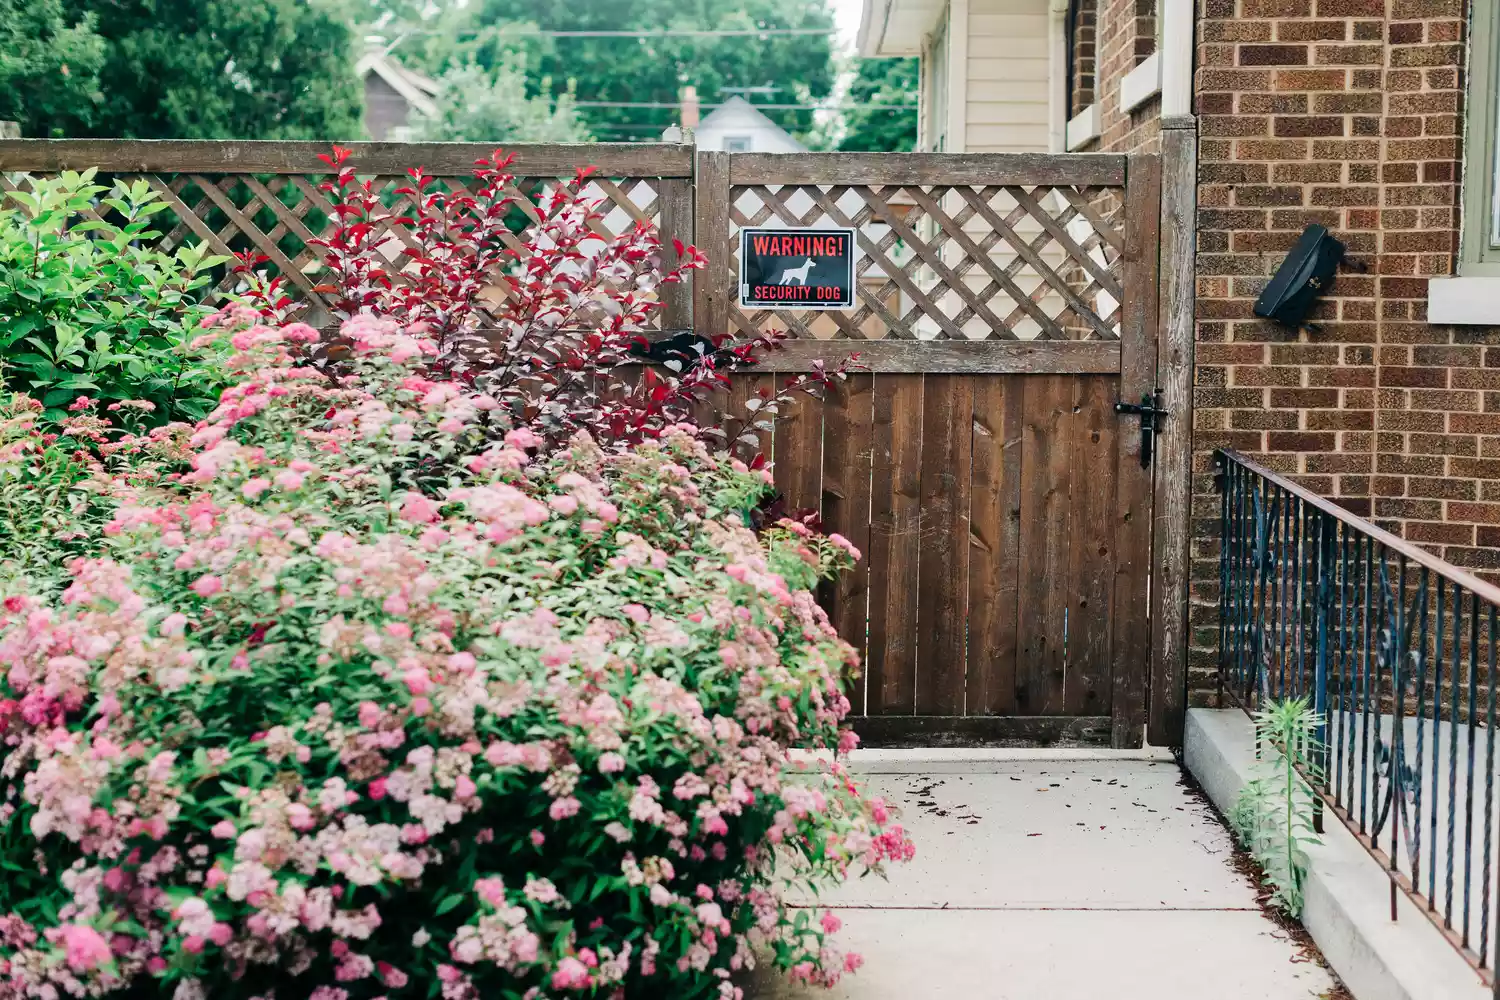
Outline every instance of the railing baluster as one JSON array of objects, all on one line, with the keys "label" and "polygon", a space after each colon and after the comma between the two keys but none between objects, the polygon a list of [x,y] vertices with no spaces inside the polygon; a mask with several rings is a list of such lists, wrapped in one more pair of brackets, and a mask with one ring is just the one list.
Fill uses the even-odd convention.
[{"label": "railing baluster", "polygon": [[[1297,575],[1295,595],[1295,632],[1293,638],[1295,646],[1296,666],[1290,693],[1291,697],[1301,697],[1306,687],[1306,672],[1305,653],[1306,623],[1304,619],[1304,611],[1307,599],[1306,586],[1306,575],[1308,559],[1307,546],[1307,509],[1298,499],[1296,505],[1294,557]],[[1288,695],[1284,690],[1283,697]]]},{"label": "railing baluster", "polygon": [[[1331,608],[1333,577],[1326,569],[1331,562],[1330,552],[1332,540],[1325,517],[1315,513],[1312,518],[1316,528],[1316,550],[1318,557],[1316,578],[1315,653],[1315,674],[1313,682],[1313,708],[1319,719],[1316,731],[1315,757],[1322,780],[1315,792],[1327,791],[1328,704],[1328,658],[1329,654],[1328,631]],[[1323,800],[1319,794],[1313,798],[1315,832],[1323,833]]]},{"label": "railing baluster", "polygon": [[1251,478],[1241,470],[1239,492],[1242,517],[1241,528],[1241,559],[1244,575],[1240,590],[1240,628],[1241,632],[1238,669],[1231,693],[1242,691],[1255,654],[1255,598],[1258,569],[1256,561],[1259,550],[1259,494],[1253,491],[1259,484],[1253,484]]},{"label": "railing baluster", "polygon": [[[1363,538],[1365,549],[1364,653],[1363,664],[1363,689],[1361,712],[1360,809],[1360,833],[1370,833],[1369,814],[1370,802],[1369,788],[1370,760],[1373,752],[1370,742],[1370,682],[1372,670],[1372,631],[1371,616],[1373,576],[1374,540],[1366,534]],[[1383,587],[1377,599],[1383,609],[1384,593]],[[1377,669],[1376,688],[1378,695],[1378,673]]]},{"label": "railing baluster", "polygon": [[1292,591],[1291,565],[1293,556],[1292,543],[1294,518],[1292,496],[1279,486],[1283,513],[1281,558],[1279,563],[1280,595],[1280,659],[1278,667],[1278,680],[1273,697],[1279,699],[1287,697],[1287,667],[1292,647],[1290,626]]},{"label": "railing baluster", "polygon": [[[1344,726],[1344,740],[1350,745],[1344,749],[1344,811],[1352,816],[1355,811],[1355,715],[1359,710],[1359,642],[1355,627],[1351,627],[1346,637],[1350,652],[1344,658],[1346,673],[1344,685],[1343,709],[1340,713]],[[1344,531],[1344,589],[1355,597],[1356,609],[1346,609],[1351,619],[1358,615],[1359,587],[1359,539],[1355,539],[1355,568],[1349,566],[1349,526],[1345,525]]]},{"label": "railing baluster", "polygon": [[1231,622],[1229,613],[1230,599],[1230,575],[1229,566],[1234,548],[1234,536],[1231,523],[1230,510],[1233,496],[1230,479],[1231,473],[1227,462],[1216,461],[1216,469],[1221,497],[1220,523],[1219,562],[1220,593],[1219,598],[1219,669],[1217,673],[1216,704],[1223,706],[1223,681],[1230,649]]},{"label": "railing baluster", "polygon": [[1464,871],[1462,925],[1462,943],[1466,947],[1470,944],[1471,908],[1471,895],[1473,872],[1473,824],[1475,741],[1476,733],[1477,669],[1480,632],[1479,596],[1470,594],[1470,635],[1468,665],[1467,740],[1467,764],[1465,781],[1464,850]]},{"label": "railing baluster", "polygon": [[[1491,906],[1491,872],[1493,839],[1495,743],[1497,692],[1500,688],[1496,681],[1497,649],[1500,639],[1497,635],[1497,610],[1495,604],[1490,604],[1487,611],[1488,627],[1488,643],[1487,672],[1488,692],[1486,714],[1486,756],[1485,761],[1483,846],[1481,858],[1481,925],[1478,952],[1482,966],[1490,957],[1489,945]],[[1500,976],[1494,976],[1498,989],[1500,989]],[[1490,967],[1492,972],[1497,966],[1492,963]]]},{"label": "railing baluster", "polygon": [[[1419,777],[1411,808],[1416,815],[1415,832],[1416,854],[1412,860],[1412,886],[1422,886],[1422,709],[1427,701],[1427,668],[1418,675],[1418,687],[1416,691],[1416,773]],[[1437,665],[1437,691],[1443,685],[1443,597],[1449,581],[1437,576],[1437,638],[1434,642],[1434,655]],[[1431,819],[1429,825],[1433,862],[1437,862],[1437,787],[1435,783],[1430,809]],[[1433,774],[1437,775],[1437,731],[1433,731]],[[1437,878],[1437,864],[1428,865],[1428,883]],[[1437,725],[1437,709],[1440,699],[1433,698],[1433,725]],[[1406,720],[1398,715],[1396,724],[1406,730]],[[1427,616],[1427,604],[1423,604],[1422,613]],[[1434,897],[1428,890],[1428,900]]]},{"label": "railing baluster", "polygon": [[[1453,882],[1456,847],[1456,820],[1457,788],[1459,683],[1461,615],[1459,586],[1455,585],[1454,591],[1452,659],[1449,675],[1451,692],[1448,723],[1449,778],[1444,901],[1444,926],[1451,929],[1453,912]],[[1440,683],[1434,687],[1434,702],[1441,701],[1442,688]],[[1438,757],[1438,746],[1435,742],[1433,749],[1434,759]],[[1436,782],[1434,785],[1434,801],[1437,796]]]},{"label": "railing baluster", "polygon": [[[1394,631],[1394,654],[1392,661],[1393,722],[1392,726],[1391,777],[1388,783],[1391,826],[1390,869],[1393,874],[1399,872],[1400,838],[1404,809],[1406,764],[1404,715],[1405,703],[1405,678],[1402,671],[1407,650],[1408,635],[1406,628],[1407,559],[1405,555],[1397,552],[1399,584],[1395,596],[1396,625]],[[1391,919],[1395,921],[1397,913],[1397,881],[1394,877],[1390,881],[1390,905]]]}]

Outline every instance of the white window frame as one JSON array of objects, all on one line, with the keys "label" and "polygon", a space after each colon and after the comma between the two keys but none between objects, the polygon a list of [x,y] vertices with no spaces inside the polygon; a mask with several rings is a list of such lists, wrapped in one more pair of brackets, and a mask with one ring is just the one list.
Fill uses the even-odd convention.
[{"label": "white window frame", "polygon": [[1153,52],[1138,63],[1121,78],[1116,93],[1118,112],[1127,115],[1162,92],[1163,75],[1162,70],[1164,39],[1165,0],[1155,0],[1153,19],[1155,47]]},{"label": "white window frame", "polygon": [[1500,92],[1500,3],[1473,3],[1470,41],[1464,166],[1462,178],[1462,235],[1459,274],[1466,276],[1500,277]]},{"label": "white window frame", "polygon": [[753,136],[747,135],[726,135],[723,140],[723,149],[728,152],[753,152]]},{"label": "white window frame", "polygon": [[1500,92],[1500,3],[1473,3],[1469,39],[1463,170],[1461,181],[1460,249],[1456,277],[1431,279],[1428,288],[1428,321],[1437,324],[1500,326]]}]

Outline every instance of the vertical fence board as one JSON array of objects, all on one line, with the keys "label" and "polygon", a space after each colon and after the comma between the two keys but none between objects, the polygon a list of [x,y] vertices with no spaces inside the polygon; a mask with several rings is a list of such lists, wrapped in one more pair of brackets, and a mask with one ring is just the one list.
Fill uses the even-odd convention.
[{"label": "vertical fence board", "polygon": [[736,285],[729,266],[730,214],[729,153],[700,150],[697,154],[695,185],[695,243],[708,257],[707,267],[694,272],[694,329],[701,335],[711,337],[730,333],[730,294]]},{"label": "vertical fence board", "polygon": [[920,483],[921,547],[918,580],[919,594],[916,711],[919,715],[964,715],[969,497],[973,415],[971,392],[973,377],[957,375],[927,375],[924,386]]},{"label": "vertical fence board", "polygon": [[[726,387],[711,390],[705,393],[692,408],[693,417],[701,427],[713,427],[724,428],[727,420],[731,414],[730,398],[731,390]],[[706,438],[712,451],[728,446],[729,441],[712,438]]]},{"label": "vertical fence board", "polygon": [[1020,563],[1018,699],[1023,715],[1057,714],[1062,712],[1067,634],[1067,608],[1072,586],[1068,553],[1073,482],[1072,453],[1068,446],[1078,380],[1076,376],[1045,376],[1026,379],[1022,466],[1023,470]]},{"label": "vertical fence board", "polygon": [[[760,421],[757,410],[747,408],[747,402],[763,388],[774,389],[774,381],[770,376],[736,373],[731,376],[726,412],[732,429],[738,434],[740,428]],[[757,431],[759,454],[764,455],[768,461],[772,459],[773,428]]]},{"label": "vertical fence board", "polygon": [[1100,376],[1079,377],[1078,409],[1071,424],[1072,466],[1078,476],[1073,493],[1070,565],[1069,577],[1074,588],[1070,596],[1064,710],[1069,714],[1108,715],[1112,700],[1111,601],[1114,581],[1115,527],[1111,520],[1115,505],[1117,434],[1119,419],[1112,411],[1117,379]]},{"label": "vertical fence board", "polygon": [[1016,713],[1017,617],[1021,499],[1022,432],[1025,378],[1021,377],[975,378],[973,393],[970,545],[968,558],[969,600],[966,700],[966,715],[1000,715]]},{"label": "vertical fence board", "polygon": [[[663,266],[669,268],[678,266],[680,260],[675,248],[675,241],[680,241],[685,246],[693,244],[694,212],[693,183],[691,179],[664,178],[656,182],[660,203],[659,233],[661,242]],[[669,329],[686,329],[692,326],[693,288],[690,273],[689,280],[662,285],[660,295],[662,302],[662,327]]]},{"label": "vertical fence board", "polygon": [[[871,478],[873,446],[873,375],[855,374],[832,388],[824,405],[824,421],[822,503],[824,525],[827,531],[844,535],[863,555],[854,568],[840,575],[828,589],[825,606],[838,633],[856,648],[864,661],[867,657],[867,626],[870,573]],[[861,679],[851,696],[856,714],[865,714],[864,683]]]},{"label": "vertical fence board", "polygon": [[822,478],[823,404],[820,399],[798,391],[782,406],[775,417],[774,450],[776,482],[783,493],[787,514],[809,509],[821,512]]},{"label": "vertical fence board", "polygon": [[923,383],[922,375],[879,375],[874,377],[872,501],[870,560],[871,581],[868,692],[869,714],[913,714],[916,673],[917,583],[919,562],[920,478]]}]

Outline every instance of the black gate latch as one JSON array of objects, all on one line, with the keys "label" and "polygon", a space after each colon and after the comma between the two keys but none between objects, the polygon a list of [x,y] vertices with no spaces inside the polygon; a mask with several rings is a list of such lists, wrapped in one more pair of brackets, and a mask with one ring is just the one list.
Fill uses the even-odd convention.
[{"label": "black gate latch", "polygon": [[1143,394],[1140,404],[1117,402],[1114,408],[1116,413],[1139,415],[1141,423],[1141,439],[1140,460],[1143,468],[1149,468],[1152,464],[1154,435],[1161,431],[1160,420],[1168,416],[1170,412],[1162,406],[1161,389],[1153,393]]}]

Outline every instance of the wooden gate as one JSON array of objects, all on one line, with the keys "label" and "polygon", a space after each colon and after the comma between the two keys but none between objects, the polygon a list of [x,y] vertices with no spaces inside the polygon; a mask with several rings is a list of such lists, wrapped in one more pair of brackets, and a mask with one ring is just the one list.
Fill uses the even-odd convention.
[{"label": "wooden gate", "polygon": [[[1143,731],[1149,654],[1148,581],[1151,547],[1151,471],[1142,465],[1140,423],[1113,410],[1155,389],[1160,172],[1156,156],[698,154],[696,241],[719,266],[697,288],[695,326],[703,333],[749,333],[777,325],[796,339],[765,367],[774,372],[806,371],[813,360],[836,362],[856,352],[866,367],[823,402],[801,396],[767,431],[777,482],[791,509],[818,508],[827,529],[846,535],[867,557],[823,597],[838,630],[863,654],[865,673],[852,693],[860,734],[871,744],[1080,742],[1138,746]],[[857,307],[848,313],[744,311],[734,304],[736,229],[777,224],[848,226],[858,230]],[[734,405],[778,374],[736,375]]]}]

